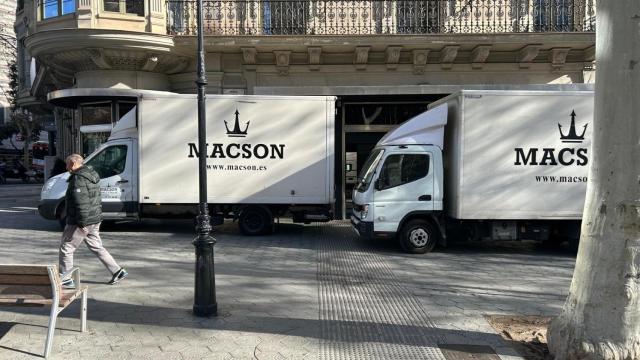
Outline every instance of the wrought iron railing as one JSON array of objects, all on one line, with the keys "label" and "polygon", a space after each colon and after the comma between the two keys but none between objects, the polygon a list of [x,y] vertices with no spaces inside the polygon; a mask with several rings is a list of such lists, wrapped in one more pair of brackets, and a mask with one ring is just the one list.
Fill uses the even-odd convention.
[{"label": "wrought iron railing", "polygon": [[[376,0],[326,1],[304,0],[204,0],[204,30],[206,35],[358,35],[383,34],[488,33],[569,32],[595,32],[595,0],[425,0],[421,1],[399,0]],[[168,33],[179,35],[194,35],[196,31],[196,0],[167,0]]]}]

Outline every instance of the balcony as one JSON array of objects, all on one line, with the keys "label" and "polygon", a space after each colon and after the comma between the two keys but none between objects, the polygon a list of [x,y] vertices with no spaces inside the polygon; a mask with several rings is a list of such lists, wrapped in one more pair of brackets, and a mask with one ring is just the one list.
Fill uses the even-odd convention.
[{"label": "balcony", "polygon": [[[556,33],[561,32],[582,33],[595,31],[595,0],[432,0],[420,1],[398,0],[375,0],[327,1],[305,0],[204,0],[203,5],[205,35],[241,36],[246,35],[329,35],[333,36],[374,35],[468,34],[529,33]],[[166,0],[167,33],[173,35],[195,35],[197,31],[196,20],[196,0]]]}]

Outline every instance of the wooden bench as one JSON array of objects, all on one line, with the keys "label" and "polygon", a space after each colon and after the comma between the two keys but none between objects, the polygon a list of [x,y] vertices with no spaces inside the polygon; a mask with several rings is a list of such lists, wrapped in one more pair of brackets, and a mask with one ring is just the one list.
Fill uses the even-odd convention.
[{"label": "wooden bench", "polygon": [[61,279],[56,265],[23,265],[9,264],[0,266],[0,307],[9,306],[27,306],[50,305],[51,307],[48,329],[44,353],[45,358],[50,355],[57,316],[63,310],[76,299],[80,296],[82,301],[81,312],[81,331],[86,333],[87,291],[87,287],[81,285],[78,267],[73,268],[69,274],[75,283],[76,289],[63,289],[61,285]]}]

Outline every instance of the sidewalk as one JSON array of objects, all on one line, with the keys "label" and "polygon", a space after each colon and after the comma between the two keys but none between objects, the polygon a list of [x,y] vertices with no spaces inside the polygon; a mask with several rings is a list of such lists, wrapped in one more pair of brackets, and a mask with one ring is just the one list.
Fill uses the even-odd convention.
[{"label": "sidewalk", "polygon": [[[574,259],[570,256],[532,250],[524,244],[449,249],[425,255],[402,254],[393,244],[359,242],[345,222],[305,226],[281,223],[276,235],[265,237],[241,237],[234,223],[228,223],[216,229],[216,283],[219,317],[209,319],[192,317],[194,249],[191,243],[194,236],[190,221],[148,221],[141,224],[120,224],[103,229],[104,244],[130,273],[130,277],[115,286],[105,285],[110,276],[85,247],[79,249],[75,260],[89,289],[88,334],[79,333],[79,303],[61,313],[54,340],[52,359],[446,359],[437,344],[472,344],[490,346],[501,359],[519,359],[514,350],[499,337],[483,318],[484,314],[554,315],[560,311],[572,274]],[[42,221],[28,205],[19,201],[0,203],[0,258],[3,263],[57,263],[57,249],[60,233],[55,222]],[[31,359],[42,354],[49,308],[0,308],[0,359]]]}]

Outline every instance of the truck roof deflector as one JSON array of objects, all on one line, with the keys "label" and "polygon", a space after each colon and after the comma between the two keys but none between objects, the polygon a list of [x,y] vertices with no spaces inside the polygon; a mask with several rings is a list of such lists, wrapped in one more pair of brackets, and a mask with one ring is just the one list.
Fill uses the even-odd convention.
[{"label": "truck roof deflector", "polygon": [[134,106],[131,110],[124,115],[115,125],[111,131],[111,136],[110,134],[109,140],[113,140],[119,138],[137,137],[137,131],[136,127],[137,125],[136,120],[137,106]]},{"label": "truck roof deflector", "polygon": [[443,148],[444,127],[447,122],[448,107],[445,103],[418,115],[405,122],[395,129],[386,134],[377,144],[377,146],[398,145],[421,144],[421,145],[430,144]]}]

